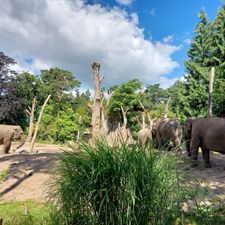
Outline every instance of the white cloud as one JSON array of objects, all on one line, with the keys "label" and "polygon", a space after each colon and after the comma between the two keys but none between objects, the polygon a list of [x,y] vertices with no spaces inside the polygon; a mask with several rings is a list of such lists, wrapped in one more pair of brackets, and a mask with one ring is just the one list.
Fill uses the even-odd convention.
[{"label": "white cloud", "polygon": [[155,16],[156,16],[156,12],[155,8],[151,8],[153,9],[150,9],[150,15]]},{"label": "white cloud", "polygon": [[117,0],[115,1],[121,5],[126,5],[127,6],[132,4],[132,0]]},{"label": "white cloud", "polygon": [[190,38],[185,39],[184,42],[183,40],[184,44],[190,45],[192,41]]},{"label": "white cloud", "polygon": [[169,79],[163,76],[161,77],[160,78],[160,79],[158,83],[160,83],[160,87],[164,89],[168,88],[169,87],[174,84],[178,79],[179,81],[179,78],[173,78]]},{"label": "white cloud", "polygon": [[171,43],[174,39],[174,35],[170,35],[164,38],[163,39],[163,43]]},{"label": "white cloud", "polygon": [[[27,1],[23,0],[0,0],[0,49],[17,60],[21,68],[36,72],[41,69],[57,66],[72,71],[79,80],[90,87],[92,87],[92,76],[91,63],[96,61],[101,63],[101,74],[105,76],[104,83],[105,86],[119,84],[135,78],[141,80],[144,84],[161,81],[162,77],[171,72],[178,66],[177,62],[173,61],[171,56],[175,51],[179,50],[179,46],[175,46],[168,43],[159,42],[155,43],[144,38],[143,29],[138,28],[138,16],[134,12],[131,16],[125,11],[118,8],[105,8],[98,4],[92,5],[87,5],[83,0],[31,0]],[[32,58],[33,62],[30,64],[26,62],[25,58]]]}]

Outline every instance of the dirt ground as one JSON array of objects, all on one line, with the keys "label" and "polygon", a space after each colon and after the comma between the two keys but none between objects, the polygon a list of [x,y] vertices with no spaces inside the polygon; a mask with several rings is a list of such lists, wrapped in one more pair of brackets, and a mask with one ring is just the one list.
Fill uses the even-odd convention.
[{"label": "dirt ground", "polygon": [[[0,173],[4,170],[8,170],[8,174],[6,180],[0,184],[0,202],[24,200],[32,199],[45,201],[48,193],[49,180],[57,162],[59,154],[63,151],[63,147],[57,145],[39,144],[35,144],[35,152],[39,152],[31,155],[27,154],[12,153],[0,156]],[[197,183],[196,188],[202,188],[207,190],[208,203],[216,202],[214,201],[225,203],[225,155],[215,153],[211,153],[211,161],[214,167],[210,168],[204,168],[203,162],[201,154],[199,154],[199,167],[189,170],[190,176],[194,178]],[[185,153],[183,153],[184,157],[185,165],[190,168],[189,161],[185,156]],[[23,150],[29,150],[29,145],[24,145]],[[15,148],[15,144],[13,144],[11,149]]]},{"label": "dirt ground", "polygon": [[[62,147],[57,145],[43,144],[35,144],[34,152],[38,152],[31,155],[24,153],[21,154],[12,152],[12,149],[15,149],[16,143],[13,143],[11,150],[11,154],[3,155],[0,156],[0,172],[4,170],[8,170],[8,174],[6,180],[0,184],[0,202],[24,200],[32,199],[39,200],[45,200],[48,193],[48,186],[50,178],[58,159],[60,152],[62,152]],[[26,151],[29,151],[30,145],[26,144],[21,148]]]}]

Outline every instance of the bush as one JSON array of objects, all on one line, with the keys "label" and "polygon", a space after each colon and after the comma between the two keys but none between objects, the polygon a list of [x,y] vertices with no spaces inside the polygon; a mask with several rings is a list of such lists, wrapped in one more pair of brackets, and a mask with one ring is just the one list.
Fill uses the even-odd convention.
[{"label": "bush", "polygon": [[171,154],[147,150],[135,145],[128,147],[124,145],[118,148],[114,148],[101,141],[93,145],[81,144],[79,151],[65,152],[62,157],[58,170],[53,181],[52,192],[55,208],[54,218],[59,218],[58,224],[76,225],[95,224],[114,225],[161,224],[167,224],[172,217],[178,217],[183,196],[183,191],[179,184],[180,180],[184,178],[177,168],[178,158]]}]

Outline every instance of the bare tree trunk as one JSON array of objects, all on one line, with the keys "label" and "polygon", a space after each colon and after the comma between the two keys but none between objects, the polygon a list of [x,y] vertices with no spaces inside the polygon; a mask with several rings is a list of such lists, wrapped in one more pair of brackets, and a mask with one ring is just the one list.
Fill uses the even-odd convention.
[{"label": "bare tree trunk", "polygon": [[105,111],[103,106],[101,106],[101,134],[104,136],[106,136],[109,130],[108,125],[108,121],[106,117],[105,116]]},{"label": "bare tree trunk", "polygon": [[123,120],[123,122],[122,127],[126,128],[127,126],[127,116],[126,118],[127,109],[125,112],[124,110],[122,106],[121,105],[121,109]]},{"label": "bare tree trunk", "polygon": [[168,110],[171,99],[171,97],[169,97],[166,104],[164,114],[164,118],[165,120],[168,116]]},{"label": "bare tree trunk", "polygon": [[100,126],[101,120],[100,122],[101,114],[101,95],[100,90],[101,92],[100,85],[101,83],[104,78],[100,78],[99,72],[100,68],[100,64],[95,62],[92,65],[93,72],[94,88],[94,101],[93,105],[89,106],[90,110],[91,108],[92,116],[92,134],[93,138],[95,138],[99,137],[100,133]]},{"label": "bare tree trunk", "polygon": [[208,100],[208,117],[212,117],[212,98],[213,90],[213,86],[215,75],[215,68],[213,67],[211,68],[210,81],[209,85]]},{"label": "bare tree trunk", "polygon": [[42,117],[44,110],[51,96],[52,95],[48,95],[48,96],[45,101],[42,107],[39,115],[38,120],[36,124],[35,131],[31,142],[31,146],[30,153],[33,153],[33,150],[36,137],[38,132]]},{"label": "bare tree trunk", "polygon": [[[76,140],[78,143],[80,139],[80,131],[78,130]],[[81,114],[79,117],[79,125],[81,122]]]},{"label": "bare tree trunk", "polygon": [[26,139],[27,142],[31,142],[34,129],[34,116],[35,108],[36,100],[36,96],[35,96],[32,102],[32,108],[28,110],[26,110],[26,111],[29,116],[30,122],[29,121],[29,126],[28,135]]}]

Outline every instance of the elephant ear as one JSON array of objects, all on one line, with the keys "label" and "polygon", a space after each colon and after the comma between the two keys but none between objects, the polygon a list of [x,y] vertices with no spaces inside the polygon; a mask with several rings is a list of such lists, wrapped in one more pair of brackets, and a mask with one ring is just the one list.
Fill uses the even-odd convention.
[{"label": "elephant ear", "polygon": [[14,138],[19,138],[23,133],[23,131],[21,127],[19,126],[15,126],[14,130],[13,128],[14,132],[14,136],[13,134]]},{"label": "elephant ear", "polygon": [[192,127],[192,119],[187,119],[185,126],[185,131],[186,135],[191,133]]}]

